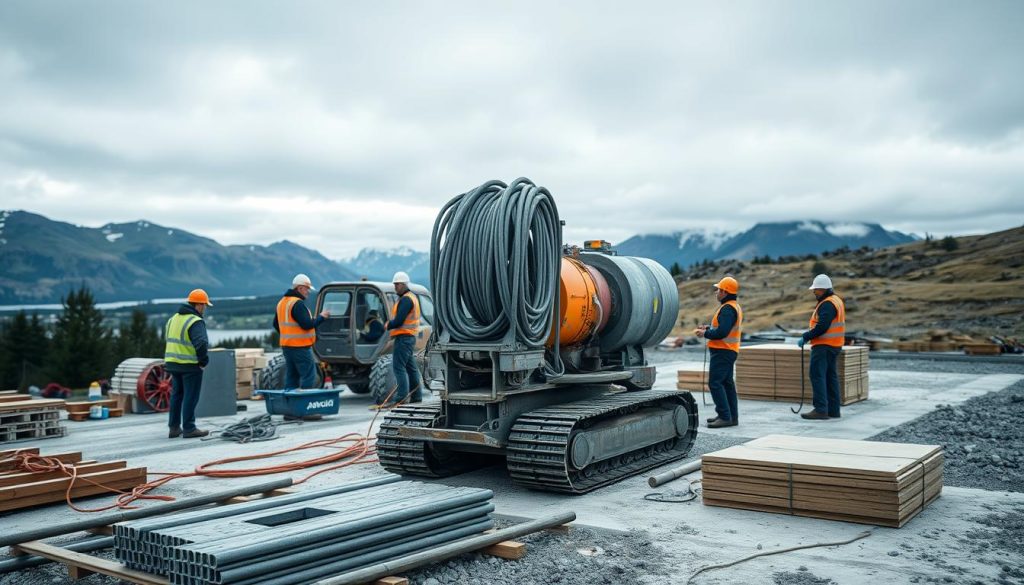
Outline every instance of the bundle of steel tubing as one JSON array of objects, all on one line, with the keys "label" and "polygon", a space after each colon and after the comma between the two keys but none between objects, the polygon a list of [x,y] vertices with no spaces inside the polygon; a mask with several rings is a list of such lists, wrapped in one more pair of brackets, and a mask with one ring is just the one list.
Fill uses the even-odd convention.
[{"label": "bundle of steel tubing", "polygon": [[386,477],[331,488],[123,524],[115,525],[115,547],[118,558],[131,568],[167,575],[173,584],[283,584],[304,583],[387,560],[430,546],[438,546],[493,528],[491,491],[473,488],[456,488],[401,480],[397,477]]}]

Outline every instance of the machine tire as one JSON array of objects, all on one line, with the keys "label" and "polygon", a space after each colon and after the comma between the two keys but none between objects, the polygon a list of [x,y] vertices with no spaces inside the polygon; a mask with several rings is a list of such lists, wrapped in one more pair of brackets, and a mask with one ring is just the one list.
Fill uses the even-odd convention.
[{"label": "machine tire", "polygon": [[357,383],[351,383],[347,384],[347,386],[351,392],[362,395],[370,392],[371,388],[370,380],[368,379],[364,381]]},{"label": "machine tire", "polygon": [[371,368],[368,385],[371,394],[378,405],[383,404],[397,384],[397,381],[392,368],[393,356],[389,354],[380,356]]},{"label": "machine tire", "polygon": [[[280,390],[284,389],[285,383],[285,359],[283,354],[277,354],[268,361],[267,366],[260,370],[258,390]],[[322,388],[324,383],[324,372],[320,364],[317,364],[317,369],[316,388]]]}]

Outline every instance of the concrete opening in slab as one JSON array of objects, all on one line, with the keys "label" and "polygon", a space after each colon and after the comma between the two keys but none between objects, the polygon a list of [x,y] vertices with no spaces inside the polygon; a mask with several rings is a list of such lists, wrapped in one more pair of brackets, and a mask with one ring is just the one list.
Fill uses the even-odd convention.
[{"label": "concrete opening in slab", "polygon": [[247,522],[270,527],[279,526],[304,520],[316,518],[335,513],[335,511],[312,508],[303,508],[299,509],[249,520]]}]

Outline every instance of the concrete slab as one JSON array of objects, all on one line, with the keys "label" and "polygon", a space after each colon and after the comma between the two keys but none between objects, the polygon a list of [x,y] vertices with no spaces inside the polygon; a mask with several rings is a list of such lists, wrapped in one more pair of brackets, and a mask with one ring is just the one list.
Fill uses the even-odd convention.
[{"label": "concrete slab", "polygon": [[[447,479],[443,483],[492,488],[499,514],[534,517],[555,510],[575,509],[581,523],[615,530],[648,529],[660,549],[679,564],[681,578],[703,564],[731,560],[763,549],[844,538],[866,529],[858,525],[709,507],[697,502],[686,504],[655,503],[642,499],[650,490],[644,477],[635,477],[584,496],[571,497],[528,491],[511,484],[502,466]],[[973,578],[988,582],[998,571],[1002,557],[973,555],[956,541],[958,533],[978,526],[971,520],[992,507],[1024,506],[1024,495],[947,487],[942,498],[902,530],[878,529],[866,540],[842,548],[805,551],[761,560],[697,578],[698,583],[734,582],[769,583],[772,570],[793,570],[802,565],[841,584],[880,579],[903,583],[915,575],[935,575],[954,570],[917,557],[939,551],[950,565],[962,565]],[[131,465],[146,465],[151,471],[186,472],[203,462],[228,457],[282,450],[312,441],[368,431],[374,414],[368,397],[342,393],[342,414],[321,421],[282,426],[280,440],[244,445],[218,440],[167,439],[165,418],[160,415],[132,415],[104,421],[68,422],[70,434],[63,438],[18,445],[41,447],[44,453],[80,449],[87,458],[105,460],[126,458]],[[801,420],[790,412],[788,403],[742,401],[740,427],[710,431],[702,427],[706,448],[773,433],[863,438],[932,410],[937,403],[958,403],[981,393],[999,390],[1023,377],[1018,375],[971,376],[923,372],[871,371],[871,400],[845,409],[842,420],[817,423]],[[73,519],[81,515],[57,505],[0,516],[5,533]],[[266,479],[258,477],[243,479],[188,478],[171,482],[158,493],[186,496]],[[318,475],[306,484],[310,488],[384,474],[377,464],[366,464]],[[200,421],[201,427],[210,428],[264,412],[263,402],[250,401],[248,413]],[[678,362],[659,365],[659,387],[673,387]],[[323,455],[324,448],[274,457],[277,462]],[[672,490],[685,489],[686,482],[680,480],[665,487]],[[85,501],[97,505],[109,503],[112,498],[102,497]],[[0,577],[0,584],[21,582],[11,575]],[[243,463],[233,467],[250,467],[272,462]]]}]

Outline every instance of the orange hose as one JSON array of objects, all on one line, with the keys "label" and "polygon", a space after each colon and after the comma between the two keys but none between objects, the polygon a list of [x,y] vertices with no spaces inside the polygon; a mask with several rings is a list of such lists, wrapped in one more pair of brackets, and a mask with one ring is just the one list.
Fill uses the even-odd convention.
[{"label": "orange hose", "polygon": [[[61,471],[71,479],[64,496],[68,506],[78,512],[99,512],[115,509],[136,509],[132,504],[139,500],[149,500],[174,501],[174,496],[149,494],[154,490],[174,480],[191,477],[234,478],[285,473],[333,463],[338,463],[313,472],[292,483],[301,484],[320,474],[354,465],[377,462],[375,439],[371,434],[374,425],[381,411],[402,404],[408,397],[393,404],[389,402],[397,387],[388,394],[384,401],[385,406],[376,410],[365,435],[351,433],[332,439],[322,439],[278,451],[221,459],[201,464],[190,472],[149,472],[149,475],[160,475],[164,477],[135,486],[129,491],[113,488],[84,477],[79,477],[77,468],[58,459],[27,452],[17,452],[0,462],[14,462],[14,469],[32,473]],[[339,444],[346,445],[339,452],[314,458],[261,467],[238,469],[213,469],[226,464],[268,458],[302,450],[320,447],[335,448]],[[80,508],[72,502],[71,494],[75,485],[79,480],[105,489],[118,495],[113,504],[97,508]]]}]

